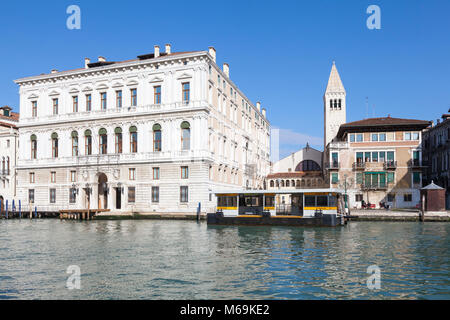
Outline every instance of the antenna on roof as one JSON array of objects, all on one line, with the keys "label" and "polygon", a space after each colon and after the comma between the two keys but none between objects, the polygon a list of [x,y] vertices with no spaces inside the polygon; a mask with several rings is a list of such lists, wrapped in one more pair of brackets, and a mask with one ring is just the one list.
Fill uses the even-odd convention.
[{"label": "antenna on roof", "polygon": [[373,104],[373,106],[372,113],[373,113],[372,117],[375,118],[375,104]]},{"label": "antenna on roof", "polygon": [[368,97],[366,97],[366,118],[369,118],[369,110],[368,101]]}]

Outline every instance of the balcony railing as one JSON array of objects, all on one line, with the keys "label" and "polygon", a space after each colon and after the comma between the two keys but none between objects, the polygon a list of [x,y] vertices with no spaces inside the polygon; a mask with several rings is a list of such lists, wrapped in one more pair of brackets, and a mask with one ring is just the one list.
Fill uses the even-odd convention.
[{"label": "balcony railing", "polygon": [[384,190],[388,188],[388,184],[386,183],[379,182],[377,183],[367,183],[361,184],[361,189],[364,190]]},{"label": "balcony railing", "polygon": [[364,170],[366,167],[366,163],[364,162],[354,162],[352,167],[353,167],[354,170]]},{"label": "balcony railing", "polygon": [[331,161],[333,162],[329,162],[325,164],[325,168],[331,170],[335,169],[339,169],[340,167],[340,163],[337,161]]},{"label": "balcony railing", "polygon": [[390,169],[396,169],[397,167],[397,162],[398,161],[388,160],[384,162],[383,167],[385,170]]},{"label": "balcony railing", "polygon": [[427,165],[424,162],[419,159],[410,159],[408,162],[408,167],[416,168],[420,167],[424,167]]}]

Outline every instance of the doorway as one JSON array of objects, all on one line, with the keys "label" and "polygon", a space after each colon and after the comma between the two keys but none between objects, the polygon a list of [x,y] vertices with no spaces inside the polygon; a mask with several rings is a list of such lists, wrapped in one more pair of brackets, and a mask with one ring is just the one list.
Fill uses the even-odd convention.
[{"label": "doorway", "polygon": [[107,209],[108,205],[108,188],[107,184],[108,180],[106,174],[102,173],[100,173],[98,177],[98,208],[101,209]]},{"label": "doorway", "polygon": [[116,192],[116,209],[121,209],[121,189],[122,191],[121,187],[117,187],[115,188]]}]

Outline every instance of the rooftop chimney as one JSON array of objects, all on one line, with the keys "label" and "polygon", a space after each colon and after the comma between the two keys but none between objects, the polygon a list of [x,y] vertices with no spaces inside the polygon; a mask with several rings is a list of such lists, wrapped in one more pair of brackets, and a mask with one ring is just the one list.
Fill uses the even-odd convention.
[{"label": "rooftop chimney", "polygon": [[160,56],[160,49],[158,45],[155,45],[154,48],[154,57],[156,58]]},{"label": "rooftop chimney", "polygon": [[106,62],[106,59],[104,57],[100,56],[98,58],[98,62]]},{"label": "rooftop chimney", "polygon": [[54,74],[58,72],[58,70],[54,69],[50,71],[52,72],[50,73]]},{"label": "rooftop chimney", "polygon": [[257,109],[260,113],[261,109],[261,103],[259,102],[256,103]]},{"label": "rooftop chimney", "polygon": [[209,53],[212,57],[214,62],[216,62],[216,51],[214,47],[209,47]]},{"label": "rooftop chimney", "polygon": [[262,110],[262,114],[265,119],[266,117],[266,110],[264,107]]},{"label": "rooftop chimney", "polygon": [[88,69],[88,67],[89,69],[88,64],[90,64],[90,59],[89,58],[85,58],[85,68]]},{"label": "rooftop chimney", "polygon": [[223,66],[223,71],[228,78],[229,78],[229,65],[226,63],[224,63]]},{"label": "rooftop chimney", "polygon": [[170,44],[166,44],[165,47],[165,53],[167,54],[171,54],[171,45]]},{"label": "rooftop chimney", "polygon": [[440,124],[440,119],[437,119],[437,124]]}]

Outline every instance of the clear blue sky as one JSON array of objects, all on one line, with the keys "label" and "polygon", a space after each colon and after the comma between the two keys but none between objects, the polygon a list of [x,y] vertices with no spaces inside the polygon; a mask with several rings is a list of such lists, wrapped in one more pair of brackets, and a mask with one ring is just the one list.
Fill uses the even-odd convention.
[{"label": "clear blue sky", "polygon": [[[12,80],[25,76],[48,72],[52,69],[65,70],[83,66],[85,57],[96,59],[100,54],[110,60],[129,59],[152,51],[155,44],[172,43],[172,51],[205,50],[211,45],[216,48],[218,63],[229,62],[231,78],[254,103],[259,100],[268,110],[268,117],[273,127],[282,128],[281,156],[302,147],[307,140],[321,150],[323,131],[323,104],[322,99],[332,62],[335,61],[347,92],[347,121],[366,118],[365,96],[369,97],[370,115],[401,117],[434,120],[450,108],[450,1],[362,1],[323,1],[263,1],[259,0],[195,1],[61,1],[3,1],[0,10],[0,26],[1,42],[0,105],[9,105],[18,110],[18,88]],[[72,4],[80,5],[82,19],[81,30],[67,30],[66,25],[66,8]],[[366,26],[366,9],[371,3],[381,7],[381,30],[369,30]]]}]

